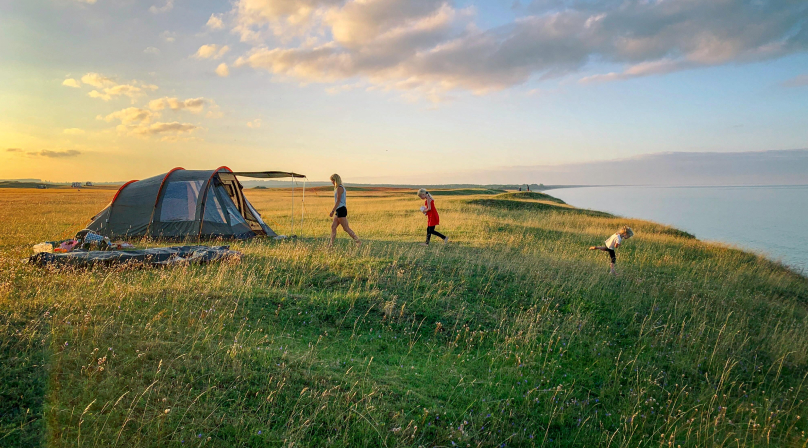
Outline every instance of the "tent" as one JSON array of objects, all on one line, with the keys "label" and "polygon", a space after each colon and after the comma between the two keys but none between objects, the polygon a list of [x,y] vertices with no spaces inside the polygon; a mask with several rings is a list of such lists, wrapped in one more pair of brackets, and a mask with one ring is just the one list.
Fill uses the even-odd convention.
[{"label": "tent", "polygon": [[225,166],[213,170],[187,170],[177,167],[166,173],[143,180],[127,182],[119,188],[112,200],[103,210],[93,217],[88,229],[110,238],[145,237],[168,239],[207,238],[228,238],[243,239],[261,235],[276,236],[275,232],[266,224],[244,195],[242,186],[236,176],[263,178],[305,178],[301,174],[273,171],[236,173]]}]

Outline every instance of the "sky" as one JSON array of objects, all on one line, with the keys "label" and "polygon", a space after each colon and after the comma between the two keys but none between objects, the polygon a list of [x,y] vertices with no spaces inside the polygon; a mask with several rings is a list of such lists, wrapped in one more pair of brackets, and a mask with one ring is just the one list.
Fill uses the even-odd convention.
[{"label": "sky", "polygon": [[[37,178],[53,181],[122,181],[149,177],[179,166],[189,169],[282,170],[304,173],[312,180],[324,180],[335,171],[348,182],[505,183],[601,183],[686,182],[695,184],[796,182],[807,174],[794,171],[805,159],[798,150],[808,148],[808,2],[797,0],[228,0],[7,0],[0,3],[0,179]],[[779,159],[796,156],[798,163],[751,163],[766,168],[767,177],[719,175],[707,168],[762,157]],[[685,153],[704,168],[676,178],[676,155]],[[624,161],[656,164],[658,176],[631,176],[641,167]]]}]

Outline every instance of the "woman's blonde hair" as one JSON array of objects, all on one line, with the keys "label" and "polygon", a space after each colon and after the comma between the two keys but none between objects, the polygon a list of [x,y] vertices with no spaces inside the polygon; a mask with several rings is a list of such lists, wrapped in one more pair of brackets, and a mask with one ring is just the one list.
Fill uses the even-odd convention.
[{"label": "woman's blonde hair", "polygon": [[339,175],[335,173],[330,176],[330,180],[333,182],[334,182],[335,189],[342,185],[342,181],[340,175]]},{"label": "woman's blonde hair", "polygon": [[626,235],[626,238],[630,238],[634,236],[634,233],[632,229],[628,226],[624,226],[620,229],[620,233],[622,233]]},{"label": "woman's blonde hair", "polygon": [[426,189],[422,188],[418,190],[417,195],[419,196],[423,195],[427,195],[428,193]]}]

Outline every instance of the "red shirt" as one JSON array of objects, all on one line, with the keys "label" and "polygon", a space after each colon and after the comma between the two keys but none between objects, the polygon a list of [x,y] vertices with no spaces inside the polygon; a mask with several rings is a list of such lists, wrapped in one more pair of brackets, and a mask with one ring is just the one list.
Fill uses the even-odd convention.
[{"label": "red shirt", "polygon": [[428,225],[430,227],[439,225],[439,215],[437,210],[436,210],[434,201],[433,199],[431,208],[430,209],[429,198],[425,198],[425,206],[431,210],[427,211]]}]

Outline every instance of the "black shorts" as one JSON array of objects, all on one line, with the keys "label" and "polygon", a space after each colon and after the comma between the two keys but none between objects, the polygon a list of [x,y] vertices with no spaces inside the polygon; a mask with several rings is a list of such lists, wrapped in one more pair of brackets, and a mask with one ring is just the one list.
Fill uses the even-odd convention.
[{"label": "black shorts", "polygon": [[616,263],[616,254],[614,250],[613,249],[609,249],[607,248],[606,250],[609,254],[611,262],[612,263]]},{"label": "black shorts", "polygon": [[342,218],[347,217],[348,211],[347,213],[347,208],[344,206],[342,206],[336,209],[336,215],[338,218]]}]

